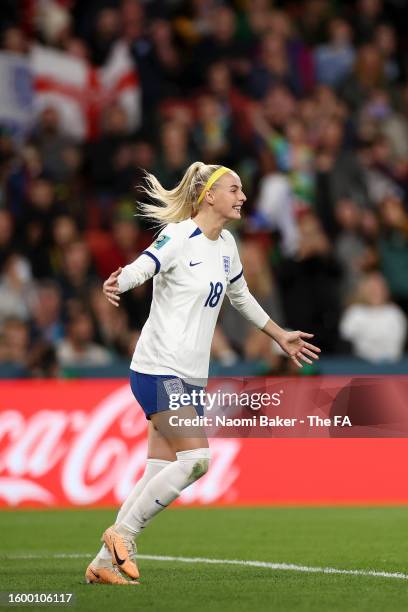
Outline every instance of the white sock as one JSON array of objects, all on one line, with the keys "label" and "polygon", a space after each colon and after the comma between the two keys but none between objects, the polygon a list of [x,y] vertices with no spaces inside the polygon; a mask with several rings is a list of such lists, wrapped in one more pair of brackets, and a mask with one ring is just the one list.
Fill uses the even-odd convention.
[{"label": "white sock", "polygon": [[173,463],[170,461],[150,458],[147,459],[144,473],[142,477],[135,485],[121,507],[115,520],[115,524],[119,523],[126,515],[144,489],[148,482],[164,469],[164,468]]},{"label": "white sock", "polygon": [[117,530],[125,535],[137,536],[151,519],[179,496],[182,490],[205,474],[208,468],[210,456],[210,448],[200,448],[192,450],[176,452],[177,460],[168,465],[147,484],[127,514],[117,525]]},{"label": "white sock", "polygon": [[[123,503],[117,515],[115,523],[116,524],[121,521],[128,512],[142,492],[149,481],[156,476],[159,472],[172,463],[171,461],[161,460],[159,459],[147,458],[145,470],[142,476],[135,485]],[[97,566],[111,562],[111,553],[104,543],[92,563]]]}]

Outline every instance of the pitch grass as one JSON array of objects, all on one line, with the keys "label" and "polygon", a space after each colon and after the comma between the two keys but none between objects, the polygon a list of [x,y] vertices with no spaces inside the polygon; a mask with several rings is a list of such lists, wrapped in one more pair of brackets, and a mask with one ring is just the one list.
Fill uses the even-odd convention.
[{"label": "pitch grass", "polygon": [[[0,513],[0,591],[74,592],[76,597],[75,611],[103,611],[178,612],[187,611],[252,612],[256,610],[328,612],[397,611],[408,610],[408,581],[399,579],[343,575],[329,575],[249,567],[196,564],[147,560],[141,560],[142,584],[134,587],[91,586],[83,583],[83,574],[87,564],[87,558],[53,558],[49,555],[57,553],[93,553],[99,547],[98,538],[105,527],[112,523],[115,512],[107,510],[5,511]],[[408,573],[408,508],[231,508],[169,509],[156,518],[139,540],[139,552],[143,554],[253,560],[345,569],[361,569]],[[40,559],[12,559],[14,555],[41,555]]]}]

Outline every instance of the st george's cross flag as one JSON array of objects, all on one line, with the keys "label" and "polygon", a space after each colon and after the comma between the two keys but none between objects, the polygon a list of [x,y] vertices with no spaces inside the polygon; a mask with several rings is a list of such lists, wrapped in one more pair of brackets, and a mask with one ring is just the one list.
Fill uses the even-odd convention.
[{"label": "st george's cross flag", "polygon": [[127,113],[129,130],[137,129],[141,119],[139,78],[125,42],[118,42],[114,47],[105,64],[99,68],[93,67],[90,63],[55,49],[36,45],[27,56],[4,51],[0,53],[0,126],[7,129],[17,140],[22,140],[38,114],[48,106],[54,106],[59,114],[63,131],[77,140],[92,139],[98,135],[102,114],[105,108],[114,102],[121,104]]},{"label": "st george's cross flag", "polygon": [[140,103],[140,91],[138,75],[129,53],[126,43],[119,41],[113,48],[105,64],[101,68],[96,68],[86,61],[69,55],[65,52],[37,45],[33,47],[30,56],[30,61],[33,78],[34,96],[34,114],[37,115],[48,106],[54,106],[60,114],[62,128],[65,133],[79,140],[89,140],[95,138],[99,132],[102,114],[105,108],[114,102],[118,102],[127,112],[129,130],[136,129],[140,123],[141,116]]}]

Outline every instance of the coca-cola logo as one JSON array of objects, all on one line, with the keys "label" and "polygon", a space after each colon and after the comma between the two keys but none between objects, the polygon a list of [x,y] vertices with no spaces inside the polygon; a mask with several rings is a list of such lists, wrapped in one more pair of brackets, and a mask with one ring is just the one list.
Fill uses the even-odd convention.
[{"label": "coca-cola logo", "polygon": [[[3,410],[0,415],[0,500],[10,505],[32,502],[50,505],[88,505],[102,503],[121,504],[143,472],[146,458],[146,421],[142,410],[138,408],[127,383],[112,391],[92,409],[87,408],[85,399],[83,408],[70,406],[65,396],[64,408],[30,410],[11,408]],[[181,503],[214,502],[228,494],[228,501],[234,501],[234,484],[238,476],[237,457],[240,450],[240,440],[212,440],[211,447],[212,455],[211,468],[205,476],[182,493]],[[69,394],[69,383],[64,390]]]}]

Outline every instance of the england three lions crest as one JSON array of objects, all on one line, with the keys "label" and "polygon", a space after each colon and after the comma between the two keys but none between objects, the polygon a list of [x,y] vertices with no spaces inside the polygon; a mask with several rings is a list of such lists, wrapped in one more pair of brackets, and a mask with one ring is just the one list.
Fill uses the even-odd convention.
[{"label": "england three lions crest", "polygon": [[171,379],[163,380],[163,385],[168,396],[173,395],[177,395],[179,396],[184,393],[184,388],[182,380],[178,378],[175,378]]}]

